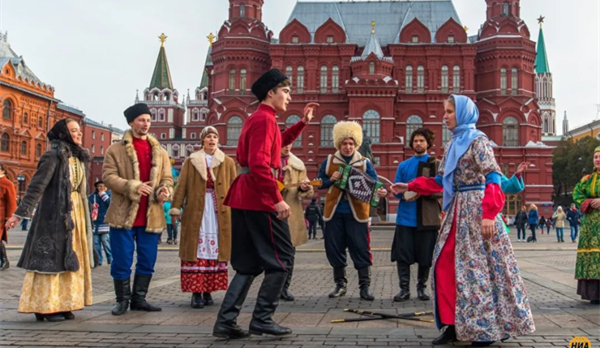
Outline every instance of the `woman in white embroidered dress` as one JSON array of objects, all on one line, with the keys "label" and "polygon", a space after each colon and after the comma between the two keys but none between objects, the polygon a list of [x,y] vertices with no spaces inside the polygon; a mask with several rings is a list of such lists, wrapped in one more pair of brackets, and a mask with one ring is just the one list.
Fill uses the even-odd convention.
[{"label": "woman in white embroidered dress", "polygon": [[187,158],[182,168],[169,213],[172,217],[171,223],[175,224],[177,219],[181,218],[181,227],[179,255],[181,259],[181,291],[193,293],[190,304],[194,308],[202,308],[206,305],[214,305],[211,293],[218,290],[226,290],[228,286],[228,273],[227,265],[231,252],[231,215],[229,207],[223,205],[224,197],[236,176],[235,163],[218,148],[219,134],[215,127],[207,126],[200,134],[202,149]]}]

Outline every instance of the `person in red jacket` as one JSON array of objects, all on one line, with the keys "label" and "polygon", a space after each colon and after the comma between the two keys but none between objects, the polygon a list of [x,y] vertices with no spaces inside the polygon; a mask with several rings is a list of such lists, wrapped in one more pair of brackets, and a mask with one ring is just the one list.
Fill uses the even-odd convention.
[{"label": "person in red jacket", "polygon": [[[291,329],[280,326],[271,319],[278,305],[278,301],[292,263],[293,249],[287,219],[290,215],[290,208],[283,199],[273,173],[281,166],[281,148],[292,143],[312,119],[317,103],[309,103],[305,106],[303,119],[283,132],[277,127],[276,112],[285,112],[291,100],[290,93],[290,83],[287,77],[277,69],[271,69],[261,76],[252,86],[252,92],[260,102],[257,110],[245,121],[239,139],[236,158],[241,168],[239,175],[233,183],[223,203],[232,208],[232,243],[231,264],[236,273],[230,284],[223,301],[213,331],[213,336],[230,339],[247,337],[251,334],[285,335],[292,333]],[[254,278],[264,271],[265,275],[258,294],[248,333],[237,325],[237,318]]]}]

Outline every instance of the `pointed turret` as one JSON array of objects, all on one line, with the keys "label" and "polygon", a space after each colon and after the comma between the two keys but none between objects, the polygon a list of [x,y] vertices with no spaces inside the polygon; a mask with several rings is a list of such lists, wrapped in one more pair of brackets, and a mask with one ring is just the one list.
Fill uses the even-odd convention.
[{"label": "pointed turret", "polygon": [[372,27],[371,34],[367,43],[364,50],[363,49],[362,57],[363,59],[368,57],[372,52],[377,58],[382,59],[384,56],[381,46],[375,32],[375,22],[372,22]]},{"label": "pointed turret", "polygon": [[161,45],[155,67],[149,87],[149,89],[156,88],[163,89],[167,88],[173,91],[173,83],[172,83],[170,71],[164,46],[164,43],[167,37],[163,32],[160,37]]},{"label": "pointed turret", "polygon": [[569,125],[567,115],[567,111],[564,112],[563,127],[563,136],[566,136],[568,134],[569,130]]},{"label": "pointed turret", "polygon": [[544,37],[543,30],[543,23],[544,17],[540,16],[538,19],[540,26],[537,45],[537,52],[535,64],[536,74],[550,73],[550,70],[546,50]]}]

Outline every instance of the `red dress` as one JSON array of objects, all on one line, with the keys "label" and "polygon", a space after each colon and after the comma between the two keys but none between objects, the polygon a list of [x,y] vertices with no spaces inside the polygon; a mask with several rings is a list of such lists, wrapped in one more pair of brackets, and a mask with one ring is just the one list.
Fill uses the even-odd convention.
[{"label": "red dress", "polygon": [[[192,293],[212,292],[220,290],[227,290],[228,286],[228,269],[227,262],[220,262],[215,259],[204,259],[198,258],[196,262],[181,261],[181,286],[182,292],[194,292]],[[218,215],[216,210],[217,204],[214,188],[214,182],[209,170],[207,177],[206,193],[212,197],[215,217],[218,222]],[[204,243],[202,237],[198,237],[199,249]],[[216,240],[207,242],[218,243],[218,234]],[[216,253],[219,253],[217,248]]]}]

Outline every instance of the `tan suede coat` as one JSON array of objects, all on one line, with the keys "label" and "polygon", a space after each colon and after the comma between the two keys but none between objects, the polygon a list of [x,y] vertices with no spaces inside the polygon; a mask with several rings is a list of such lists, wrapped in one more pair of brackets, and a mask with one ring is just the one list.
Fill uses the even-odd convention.
[{"label": "tan suede coat", "polygon": [[210,166],[207,171],[204,149],[194,153],[185,161],[179,177],[178,182],[169,213],[176,216],[181,215],[181,229],[179,255],[182,260],[193,262],[197,260],[199,234],[203,218],[208,171],[214,180],[217,205],[219,231],[219,251],[218,260],[223,262],[231,260],[231,211],[229,207],[223,205],[223,201],[230,187],[236,176],[236,167],[233,159],[225,155],[221,150],[217,150]]},{"label": "tan suede coat", "polygon": [[[302,203],[302,199],[311,198],[315,192],[312,186],[309,191],[303,192],[297,186],[285,189],[282,195],[284,200],[290,207],[291,215],[288,221],[292,243],[294,247],[307,243],[307,230],[304,218]],[[288,163],[283,169],[285,173],[284,176],[284,185],[296,184],[307,180],[307,170],[303,162],[290,152]]]},{"label": "tan suede coat", "polygon": [[[137,191],[141,184],[138,159],[132,143],[132,134],[129,129],[125,134],[120,142],[112,144],[107,150],[104,161],[103,172],[103,182],[112,192],[110,204],[104,222],[115,228],[131,229],[138,212],[141,195]],[[153,136],[148,136],[147,138],[152,148],[152,165],[149,180],[155,191],[149,197],[146,232],[161,233],[167,228],[162,203],[158,201],[157,195],[163,188],[167,189],[171,198],[173,191],[173,183],[169,158],[167,153]]]}]

